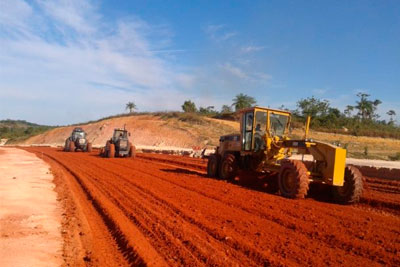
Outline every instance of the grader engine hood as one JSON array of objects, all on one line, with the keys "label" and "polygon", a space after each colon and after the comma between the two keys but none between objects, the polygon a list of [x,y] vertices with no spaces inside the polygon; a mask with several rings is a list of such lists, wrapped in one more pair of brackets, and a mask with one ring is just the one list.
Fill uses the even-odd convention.
[{"label": "grader engine hood", "polygon": [[284,140],[284,146],[289,147],[296,148],[300,154],[311,154],[316,162],[316,170],[310,170],[322,175],[323,181],[329,184],[337,186],[342,186],[344,182],[345,169],[346,165],[346,150],[342,148],[326,143],[317,141],[307,140]]}]

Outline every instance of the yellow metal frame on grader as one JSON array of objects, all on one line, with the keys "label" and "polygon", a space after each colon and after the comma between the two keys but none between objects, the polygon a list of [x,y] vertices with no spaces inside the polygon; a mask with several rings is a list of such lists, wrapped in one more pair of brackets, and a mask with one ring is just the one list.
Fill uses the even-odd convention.
[{"label": "yellow metal frame on grader", "polygon": [[[301,198],[306,196],[309,182],[316,182],[331,185],[336,199],[343,203],[353,203],[358,201],[362,192],[362,176],[358,169],[352,166],[346,166],[346,150],[340,147],[326,143],[312,140],[307,138],[311,119],[307,118],[304,140],[290,140],[289,133],[291,118],[291,113],[287,111],[258,107],[251,107],[240,111],[240,134],[227,135],[220,138],[220,144],[217,148],[215,153],[209,157],[208,170],[209,176],[225,179],[233,179],[239,169],[248,170],[270,174],[278,179],[279,189],[282,195],[292,198]],[[293,155],[293,150],[297,150],[297,154],[302,155],[302,161],[288,159]],[[311,155],[314,160],[305,162],[303,161],[304,155]]]}]

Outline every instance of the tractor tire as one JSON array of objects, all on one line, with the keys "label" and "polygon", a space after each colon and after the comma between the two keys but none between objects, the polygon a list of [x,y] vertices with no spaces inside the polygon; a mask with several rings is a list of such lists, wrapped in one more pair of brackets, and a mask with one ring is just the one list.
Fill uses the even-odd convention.
[{"label": "tractor tire", "polygon": [[128,156],[131,158],[137,157],[136,156],[136,150],[135,146],[134,146],[130,143],[129,142],[130,148]]},{"label": "tractor tire", "polygon": [[207,166],[207,176],[210,177],[214,178],[218,178],[219,174],[218,171],[220,163],[220,156],[216,154],[213,154],[209,156]]},{"label": "tractor tire", "polygon": [[110,158],[114,158],[115,156],[115,145],[113,144],[109,144],[109,147],[107,153],[107,157]]},{"label": "tractor tire", "polygon": [[70,144],[69,145],[69,140],[68,138],[65,142],[64,150],[65,152],[69,152],[69,148]]},{"label": "tractor tire", "polygon": [[309,187],[309,176],[308,171],[304,163],[300,161],[296,160],[287,160],[282,162],[280,170],[278,182],[279,188],[281,195],[285,197],[294,199],[295,198],[304,198],[307,194]]},{"label": "tractor tire", "polygon": [[105,148],[104,147],[100,149],[99,157],[100,156],[101,157],[105,157]]},{"label": "tractor tire", "polygon": [[69,143],[69,152],[75,152],[75,143],[70,140]]},{"label": "tractor tire", "polygon": [[341,204],[351,204],[359,202],[363,191],[363,176],[359,170],[359,169],[353,166],[346,166],[345,171],[344,183],[343,186],[333,186],[333,196],[335,201]]},{"label": "tractor tire", "polygon": [[225,180],[232,180],[236,177],[238,169],[237,161],[236,160],[235,156],[232,154],[226,154],[223,158],[221,163],[219,167],[219,178]]},{"label": "tractor tire", "polygon": [[88,142],[86,150],[86,152],[92,152],[92,143]]}]

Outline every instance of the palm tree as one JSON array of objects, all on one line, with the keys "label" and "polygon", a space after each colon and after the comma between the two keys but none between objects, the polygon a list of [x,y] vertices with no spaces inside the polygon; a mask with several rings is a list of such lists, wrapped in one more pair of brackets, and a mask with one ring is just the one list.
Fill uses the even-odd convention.
[{"label": "palm tree", "polygon": [[351,115],[351,113],[354,109],[354,106],[348,105],[347,104],[345,111],[344,109],[344,114],[348,117],[352,116]]},{"label": "palm tree", "polygon": [[389,110],[386,114],[390,116],[390,122],[393,122],[394,121],[393,117],[396,116],[396,112],[393,110]]},{"label": "palm tree", "polygon": [[235,108],[235,111],[237,111],[241,109],[250,107],[256,104],[256,100],[252,97],[241,93],[237,95],[236,96],[233,100],[233,102],[232,106],[236,107]]},{"label": "palm tree", "polygon": [[133,111],[133,110],[137,109],[136,104],[133,102],[128,102],[126,105],[126,109],[129,109],[129,113],[132,113]]},{"label": "palm tree", "polygon": [[362,120],[370,119],[371,120],[379,116],[375,113],[378,106],[382,103],[381,101],[377,99],[373,101],[368,100],[369,94],[363,93],[358,93],[357,96],[360,97],[360,101],[355,102],[358,104],[354,107],[359,110],[358,115]]}]

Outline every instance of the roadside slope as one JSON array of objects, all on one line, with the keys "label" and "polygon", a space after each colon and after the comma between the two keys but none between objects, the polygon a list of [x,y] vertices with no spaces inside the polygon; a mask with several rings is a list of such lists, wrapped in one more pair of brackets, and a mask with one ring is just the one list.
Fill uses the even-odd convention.
[{"label": "roadside slope", "polygon": [[[163,118],[159,116],[151,115],[134,115],[130,116],[108,119],[88,124],[80,125],[88,134],[89,140],[96,146],[103,146],[112,135],[114,128],[119,128],[124,126],[132,133],[131,137],[135,145],[150,146],[169,146],[187,148],[191,148],[194,146],[216,146],[220,135],[231,133],[235,131],[234,127],[224,124],[217,120],[209,119],[210,120],[198,119],[191,122],[189,117],[186,121],[182,121],[181,118]],[[77,126],[58,127],[57,128],[31,138],[21,143],[24,145],[41,144],[64,145],[65,140],[70,134],[72,129]]]}]

